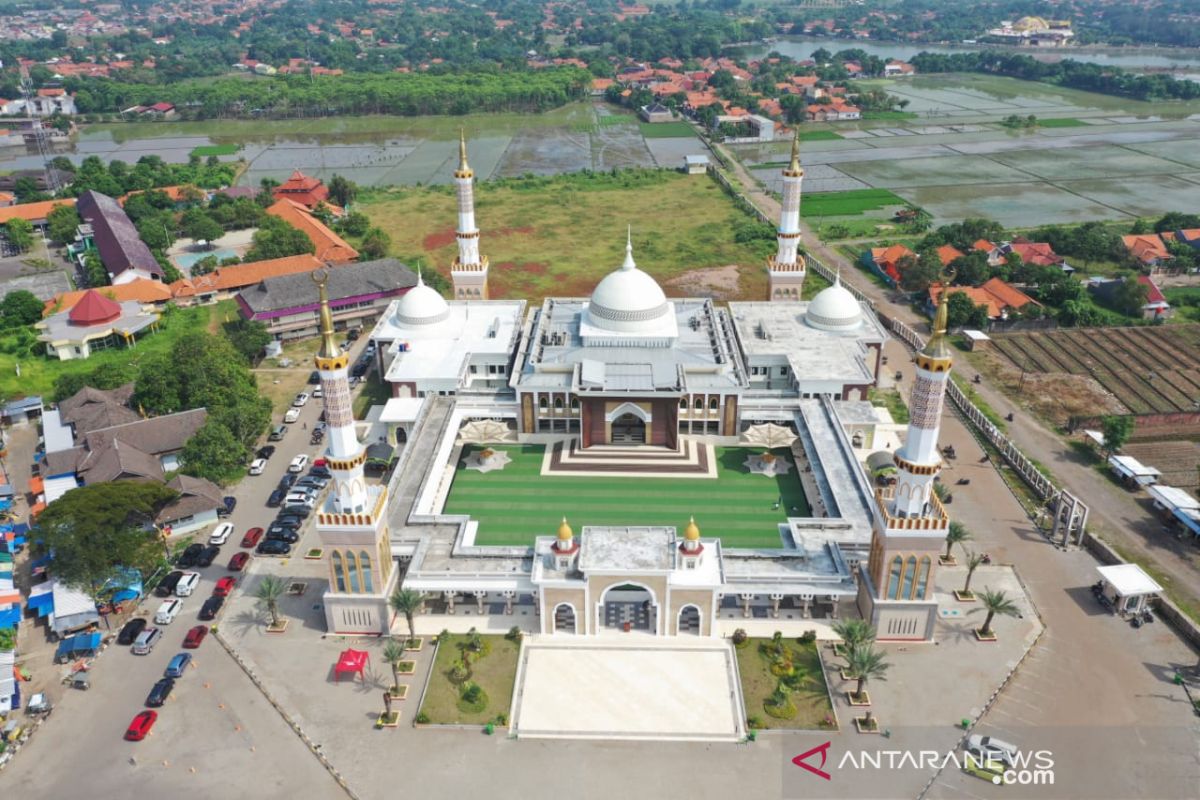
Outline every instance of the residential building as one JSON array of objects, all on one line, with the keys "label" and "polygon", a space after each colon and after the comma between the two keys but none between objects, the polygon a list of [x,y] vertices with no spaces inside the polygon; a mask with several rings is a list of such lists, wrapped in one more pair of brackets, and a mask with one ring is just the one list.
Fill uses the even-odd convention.
[{"label": "residential building", "polygon": [[141,278],[163,280],[163,270],[150,250],[141,239],[136,227],[115,199],[89,189],[79,197],[76,206],[81,218],[92,227],[97,252],[114,286]]},{"label": "residential building", "polygon": [[[1167,319],[1173,314],[1173,310],[1159,287],[1148,275],[1137,275],[1136,280],[1147,288],[1147,296],[1145,304],[1141,307],[1141,314],[1143,318],[1153,320]],[[1124,284],[1125,278],[1090,278],[1087,284],[1088,291],[1104,304],[1111,306],[1111,297],[1116,290]]]},{"label": "residential building", "polygon": [[[1021,311],[1030,305],[1037,306],[1041,304],[999,278],[993,277],[978,287],[964,286],[951,286],[947,292],[952,295],[958,293],[964,294],[976,305],[983,305],[987,307],[989,320],[998,320],[1007,319],[1012,313]],[[929,287],[927,299],[927,310],[932,313],[938,305],[943,289],[942,285],[935,283]]]},{"label": "residential building", "polygon": [[655,102],[641,107],[638,112],[640,117],[644,122],[651,123],[657,123],[670,122],[674,120],[675,116],[671,109],[659,102]]},{"label": "residential building", "polygon": [[218,510],[224,508],[222,489],[207,479],[179,474],[166,484],[168,488],[172,489],[179,493],[177,497],[162,508],[156,518],[156,524],[171,536],[201,529],[218,523]]},{"label": "residential building", "polygon": [[47,217],[51,210],[59,206],[75,206],[77,201],[73,198],[59,199],[12,205],[0,208],[0,225],[6,224],[9,220],[19,218],[28,221],[33,225],[40,228],[46,225]]},{"label": "residential building", "polygon": [[310,253],[294,256],[220,267],[207,274],[178,280],[168,286],[169,296],[181,305],[210,302],[230,296],[238,290],[259,283],[268,278],[299,273],[311,273],[325,264]]},{"label": "residential building", "polygon": [[1130,257],[1144,267],[1156,267],[1161,265],[1172,258],[1162,237],[1158,234],[1134,234],[1122,236],[1122,241]]},{"label": "residential building", "polygon": [[357,260],[359,253],[342,238],[309,212],[305,206],[288,199],[280,199],[266,209],[266,213],[281,219],[305,233],[312,242],[315,248],[314,256],[323,262],[333,264],[341,264]]},{"label": "residential building", "polygon": [[119,302],[105,296],[97,289],[88,289],[70,309],[53,313],[36,323],[35,328],[39,331],[38,340],[45,343],[46,355],[63,360],[86,359],[95,351],[118,346],[133,347],[141,336],[152,332],[161,315],[135,300]]},{"label": "residential building", "polygon": [[917,254],[903,245],[897,244],[886,247],[873,248],[863,253],[862,260],[864,265],[889,281],[894,285],[898,283],[901,277],[899,265],[902,260],[908,258],[917,259]]}]

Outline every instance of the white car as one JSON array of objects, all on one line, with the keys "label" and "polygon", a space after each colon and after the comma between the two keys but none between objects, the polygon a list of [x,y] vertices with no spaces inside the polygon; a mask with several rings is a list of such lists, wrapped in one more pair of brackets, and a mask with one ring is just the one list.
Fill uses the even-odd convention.
[{"label": "white car", "polygon": [[220,546],[225,544],[234,531],[234,527],[232,523],[226,522],[220,524],[213,532],[210,536],[209,541],[210,545]]},{"label": "white car", "polygon": [[182,608],[182,601],[178,599],[170,599],[162,603],[157,610],[154,619],[155,624],[164,625],[170,624],[178,615]]},{"label": "white car", "polygon": [[175,596],[180,598],[191,596],[198,585],[200,581],[200,574],[194,571],[185,573],[181,576],[179,581],[176,585],[174,592]]},{"label": "white car", "polygon": [[300,409],[296,407],[293,407],[286,412],[283,418],[284,423],[293,423],[299,419],[300,413]]},{"label": "white car", "polygon": [[304,454],[299,454],[289,463],[288,472],[295,473],[300,473],[305,469],[308,463],[309,459],[308,455]]},{"label": "white car", "polygon": [[265,470],[267,464],[267,460],[262,458],[257,458],[251,462],[249,469],[249,475],[261,475]]},{"label": "white car", "polygon": [[301,392],[303,393],[298,394],[294,400],[292,405],[297,408],[302,407],[308,402],[309,398],[309,394]]},{"label": "white car", "polygon": [[310,395],[314,398],[323,398],[323,388],[319,385],[314,387]]},{"label": "white car", "polygon": [[293,505],[303,505],[310,509],[315,506],[316,500],[314,496],[303,492],[294,492],[288,494],[285,499],[284,504],[288,506]]},{"label": "white car", "polygon": [[983,761],[1000,761],[1010,768],[1015,767],[1015,760],[1019,752],[1015,745],[986,735],[972,735],[968,739],[964,749],[973,756]]}]

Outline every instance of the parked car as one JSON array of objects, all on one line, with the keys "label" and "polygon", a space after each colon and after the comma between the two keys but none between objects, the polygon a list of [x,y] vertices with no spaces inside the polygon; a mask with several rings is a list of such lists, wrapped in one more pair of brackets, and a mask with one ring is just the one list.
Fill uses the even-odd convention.
[{"label": "parked car", "polygon": [[293,406],[298,408],[306,405],[309,399],[309,394],[302,392],[297,395],[292,404]]},{"label": "parked car", "polygon": [[266,445],[256,450],[256,457],[266,460],[271,458],[276,451],[276,447],[272,445]]},{"label": "parked car", "polygon": [[319,384],[320,380],[320,376],[319,371],[313,370],[310,374],[308,378],[308,384],[313,385]]},{"label": "parked car", "polygon": [[174,687],[175,681],[171,678],[163,678],[155,683],[145,701],[145,705],[149,707],[161,707],[166,701]]},{"label": "parked car", "polygon": [[175,679],[183,677],[184,674],[192,659],[191,653],[179,653],[170,660],[163,677]]},{"label": "parked car", "polygon": [[213,596],[220,597],[226,597],[231,593],[237,582],[237,578],[230,576],[226,576],[219,579],[214,586]]},{"label": "parked car", "polygon": [[319,479],[322,488],[330,481],[332,476],[331,472],[327,466],[315,466],[310,469],[309,476]]},{"label": "parked car", "polygon": [[965,745],[965,750],[973,756],[982,761],[999,761],[1011,768],[1015,767],[1017,757],[1019,750],[1015,745],[989,736],[976,734],[969,737]]},{"label": "parked car", "polygon": [[357,340],[361,334],[361,328],[351,328],[346,331],[347,339],[352,342]]},{"label": "parked car", "polygon": [[245,567],[249,560],[251,554],[244,552],[240,552],[232,556],[228,564],[227,569],[230,571],[242,571]]},{"label": "parked car", "polygon": [[[178,583],[184,574],[183,571],[176,570],[169,573],[155,588],[155,595],[161,597],[168,597],[173,594]],[[195,545],[202,551],[203,545]],[[182,562],[183,558],[178,559]]]},{"label": "parked car", "polygon": [[150,710],[145,710],[136,715],[131,722],[126,731],[124,737],[128,741],[142,741],[151,730],[157,719],[157,712]]},{"label": "parked car", "polygon": [[131,649],[132,653],[138,655],[146,655],[150,653],[162,636],[161,629],[154,627],[146,627],[138,636]]},{"label": "parked car", "polygon": [[307,518],[311,512],[311,508],[302,504],[289,504],[282,507],[280,511],[281,514],[299,516],[305,518]]},{"label": "parked car", "polygon": [[296,530],[273,525],[267,531],[266,539],[269,541],[284,541],[293,544],[299,541],[300,536]]},{"label": "parked car", "polygon": [[312,472],[296,483],[294,488],[302,487],[311,487],[315,492],[325,488],[331,482],[331,478],[319,473],[322,471],[328,471],[323,468],[314,468]]},{"label": "parked car", "polygon": [[225,544],[234,531],[234,527],[232,523],[226,522],[220,524],[209,537],[209,545],[214,545],[219,546]]},{"label": "parked car", "polygon": [[303,492],[291,492],[285,499],[285,503],[289,505],[305,505],[311,508],[315,506],[316,501],[313,496]]},{"label": "parked car", "polygon": [[191,571],[182,574],[176,585],[174,592],[176,597],[183,598],[192,595],[196,587],[200,581],[200,576],[198,572]]},{"label": "parked car", "polygon": [[220,596],[213,596],[206,600],[202,606],[199,615],[199,619],[207,621],[213,620],[223,605],[224,601],[224,597]]},{"label": "parked car", "polygon": [[219,555],[220,550],[219,546],[211,545],[204,548],[201,554],[197,560],[197,566],[202,567],[207,567],[211,565]]},{"label": "parked car", "polygon": [[268,461],[264,458],[257,458],[251,462],[248,471],[250,475],[261,475],[265,470]]},{"label": "parked car", "polygon": [[182,601],[178,598],[165,601],[158,607],[154,617],[154,622],[159,625],[168,625],[176,618],[182,609]]},{"label": "parked car", "polygon": [[296,483],[299,477],[298,475],[288,472],[279,479],[278,488],[286,490]]},{"label": "parked car", "polygon": [[314,387],[311,393],[312,398],[316,399],[319,398],[323,398],[323,387],[319,385]]},{"label": "parked car", "polygon": [[283,422],[287,424],[293,423],[299,419],[300,413],[300,409],[296,407],[292,407],[286,412],[283,418]]},{"label": "parked car", "polygon": [[293,458],[288,468],[288,472],[293,473],[299,473],[303,471],[308,464],[309,458],[306,454],[300,454]]},{"label": "parked car", "polygon": [[143,631],[148,623],[146,619],[138,617],[130,620],[123,626],[118,635],[116,644],[126,646],[131,645]]},{"label": "parked car", "polygon": [[204,545],[199,543],[195,543],[187,546],[177,561],[177,566],[185,568],[195,566],[200,556],[204,549]]},{"label": "parked car", "polygon": [[298,530],[305,523],[305,519],[297,515],[287,514],[282,514],[275,519],[273,524],[277,526]]},{"label": "parked car", "polygon": [[260,527],[254,527],[247,530],[241,541],[240,546],[244,548],[250,548],[256,545],[263,535],[263,529]]},{"label": "parked car", "polygon": [[266,505],[271,508],[275,508],[281,505],[286,494],[286,490],[281,488],[275,488],[269,496],[266,502]]},{"label": "parked car", "polygon": [[268,437],[269,441],[281,441],[287,431],[287,427],[281,424],[274,427],[271,431]]},{"label": "parked car", "polygon": [[233,496],[223,496],[222,502],[226,512],[226,515],[232,514],[237,505],[237,499]]},{"label": "parked car", "polygon": [[351,370],[351,378],[360,379],[365,375],[369,367],[369,362],[360,361],[355,363]]},{"label": "parked car", "polygon": [[198,648],[208,633],[208,627],[203,625],[197,625],[190,629],[184,638],[183,645],[184,649],[194,649]]},{"label": "parked car", "polygon": [[281,556],[290,554],[291,550],[291,544],[280,540],[269,539],[260,543],[256,549],[256,553],[263,555],[277,555]]}]

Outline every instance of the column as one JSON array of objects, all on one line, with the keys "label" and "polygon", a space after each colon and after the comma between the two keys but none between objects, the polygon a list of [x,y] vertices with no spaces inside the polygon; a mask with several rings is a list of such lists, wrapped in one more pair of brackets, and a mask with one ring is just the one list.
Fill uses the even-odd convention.
[{"label": "column", "polygon": [[516,592],[512,590],[504,590],[503,595],[505,602],[505,615],[512,615],[513,611],[513,605]]},{"label": "column", "polygon": [[754,598],[754,594],[745,593],[738,595],[743,602],[743,617],[748,619],[751,615],[751,602]]},{"label": "column", "polygon": [[455,614],[455,604],[456,592],[448,591],[442,594],[448,605],[447,613],[452,615]]},{"label": "column", "polygon": [[781,601],[785,595],[778,593],[773,593],[769,596],[772,602],[772,618],[779,618],[779,610]]},{"label": "column", "polygon": [[815,596],[811,594],[802,594],[800,597],[802,604],[802,617],[809,620],[812,616],[811,607]]},{"label": "column", "polygon": [[487,595],[487,591],[475,591],[473,593],[477,603],[477,610],[479,614],[483,614],[485,601]]}]

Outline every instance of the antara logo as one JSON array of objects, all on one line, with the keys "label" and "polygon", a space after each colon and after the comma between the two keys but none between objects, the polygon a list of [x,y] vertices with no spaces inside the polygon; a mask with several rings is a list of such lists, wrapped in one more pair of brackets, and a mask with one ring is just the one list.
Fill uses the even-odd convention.
[{"label": "antara logo", "polygon": [[[831,775],[823,770],[826,763],[831,742],[826,740],[826,742],[798,755],[792,759],[792,763],[827,781],[831,780]],[[820,763],[818,767],[807,763],[807,759],[817,754],[820,754]]]}]

